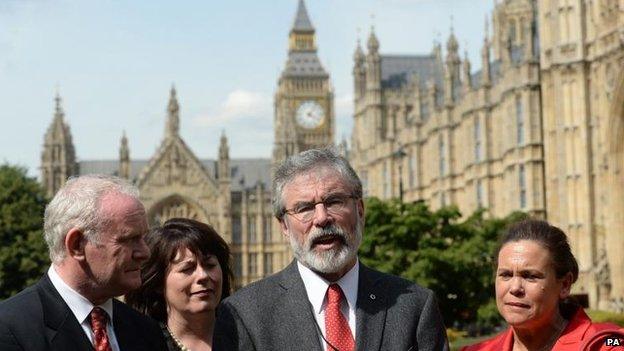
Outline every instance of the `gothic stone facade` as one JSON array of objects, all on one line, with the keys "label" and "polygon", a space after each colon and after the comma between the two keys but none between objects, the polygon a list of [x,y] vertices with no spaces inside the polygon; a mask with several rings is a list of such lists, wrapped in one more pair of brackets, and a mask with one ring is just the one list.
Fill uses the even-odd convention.
[{"label": "gothic stone facade", "polygon": [[279,231],[275,231],[270,198],[270,159],[230,159],[228,142],[225,134],[221,136],[217,160],[198,159],[179,134],[179,108],[175,89],[172,88],[167,109],[165,133],[155,154],[148,160],[131,160],[128,138],[123,134],[119,151],[119,160],[85,160],[76,162],[69,126],[65,123],[60,98],[56,98],[57,105],[54,119],[46,134],[42,159],[42,182],[48,194],[53,195],[69,176],[83,174],[113,174],[129,179],[139,187],[141,200],[145,206],[150,225],[157,225],[170,218],[179,217],[191,218],[211,224],[230,245],[233,256],[233,268],[235,275],[235,289],[274,272],[288,264],[292,258],[288,244]]},{"label": "gothic stone facade", "polygon": [[504,216],[517,209],[549,220],[568,234],[581,271],[574,293],[587,295],[591,306],[606,309],[624,309],[624,217],[619,215],[624,209],[624,57],[624,18],[615,0],[580,2],[549,0],[497,0],[492,16],[493,32],[491,37],[486,33],[481,51],[481,70],[473,73],[468,58],[460,59],[457,41],[453,33],[449,36],[444,59],[438,43],[430,55],[410,56],[380,55],[378,38],[371,31],[365,55],[359,44],[355,51],[353,68],[355,107],[351,160],[364,182],[367,195],[387,198],[403,196],[406,201],[425,200],[434,208],[455,203],[465,215],[483,207],[493,216]]},{"label": "gothic stone facade", "polygon": [[165,132],[159,147],[150,160],[131,160],[128,138],[124,134],[121,139],[118,161],[95,160],[77,162],[69,128],[65,122],[59,96],[57,100],[54,119],[45,136],[42,157],[42,182],[49,196],[53,195],[70,175],[95,173],[114,174],[131,180],[139,187],[141,200],[145,205],[151,225],[156,225],[172,217],[188,217],[211,224],[231,246],[236,289],[281,269],[293,259],[290,248],[272,214],[270,184],[271,166],[291,155],[307,149],[333,144],[334,130],[333,94],[328,74],[322,66],[316,52],[315,32],[308,15],[304,2],[300,0],[289,38],[288,58],[284,70],[279,78],[275,99],[275,136],[272,159],[230,159],[226,135],[221,136],[217,160],[198,159],[179,134],[180,111],[175,88],[171,89],[166,115]]}]

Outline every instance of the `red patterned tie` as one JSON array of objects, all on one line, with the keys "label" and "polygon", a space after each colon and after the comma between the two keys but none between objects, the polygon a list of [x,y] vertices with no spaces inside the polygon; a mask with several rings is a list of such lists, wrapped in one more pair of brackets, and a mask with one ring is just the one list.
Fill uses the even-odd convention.
[{"label": "red patterned tie", "polygon": [[106,329],[108,317],[107,313],[103,309],[99,307],[94,307],[90,315],[90,322],[92,330],[94,334],[94,345],[95,351],[112,351]]},{"label": "red patterned tie", "polygon": [[338,284],[331,284],[327,291],[327,299],[328,301],[325,313],[325,328],[327,340],[331,345],[326,346],[328,351],[353,351],[355,347],[354,339],[347,321],[340,309],[341,302],[343,299],[343,292]]}]

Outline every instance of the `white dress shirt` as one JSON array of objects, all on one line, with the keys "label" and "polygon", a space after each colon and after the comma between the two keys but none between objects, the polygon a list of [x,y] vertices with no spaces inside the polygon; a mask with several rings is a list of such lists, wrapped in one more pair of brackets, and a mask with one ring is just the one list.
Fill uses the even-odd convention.
[{"label": "white dress shirt", "polygon": [[[91,327],[89,316],[94,306],[90,301],[81,295],[64,282],[55,270],[54,265],[51,265],[48,271],[48,275],[54,287],[59,293],[74,315],[91,343],[94,344],[94,334]],[[107,332],[110,346],[113,351],[120,351],[120,349],[114,331],[113,324],[113,303],[112,299],[107,299],[109,300],[98,306],[108,313]]]},{"label": "white dress shirt", "polygon": [[359,260],[355,264],[341,279],[335,282],[329,282],[308,268],[297,261],[298,269],[306,290],[309,301],[313,308],[314,316],[323,336],[318,335],[322,346],[328,347],[323,339],[326,335],[325,328],[325,313],[327,302],[326,293],[330,284],[337,283],[342,290],[346,298],[347,303],[341,303],[341,311],[347,320],[353,337],[356,341],[356,306],[358,289],[359,267]]}]

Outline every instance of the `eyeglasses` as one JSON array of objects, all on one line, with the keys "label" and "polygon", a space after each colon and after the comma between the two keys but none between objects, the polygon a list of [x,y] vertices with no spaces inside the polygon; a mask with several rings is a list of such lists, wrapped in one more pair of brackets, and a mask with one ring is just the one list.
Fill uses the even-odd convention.
[{"label": "eyeglasses", "polygon": [[348,199],[355,199],[356,197],[352,195],[332,195],[324,200],[312,203],[299,203],[293,208],[283,211],[303,223],[309,222],[313,219],[317,205],[322,203],[328,213],[335,215],[342,214],[347,205]]}]

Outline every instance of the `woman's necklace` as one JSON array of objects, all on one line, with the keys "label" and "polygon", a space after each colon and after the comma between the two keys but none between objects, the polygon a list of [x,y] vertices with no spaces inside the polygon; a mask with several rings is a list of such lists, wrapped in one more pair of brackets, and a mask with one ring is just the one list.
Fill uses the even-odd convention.
[{"label": "woman's necklace", "polygon": [[173,340],[181,351],[191,351],[191,350],[182,344],[182,343],[171,330],[167,325],[167,329]]}]

